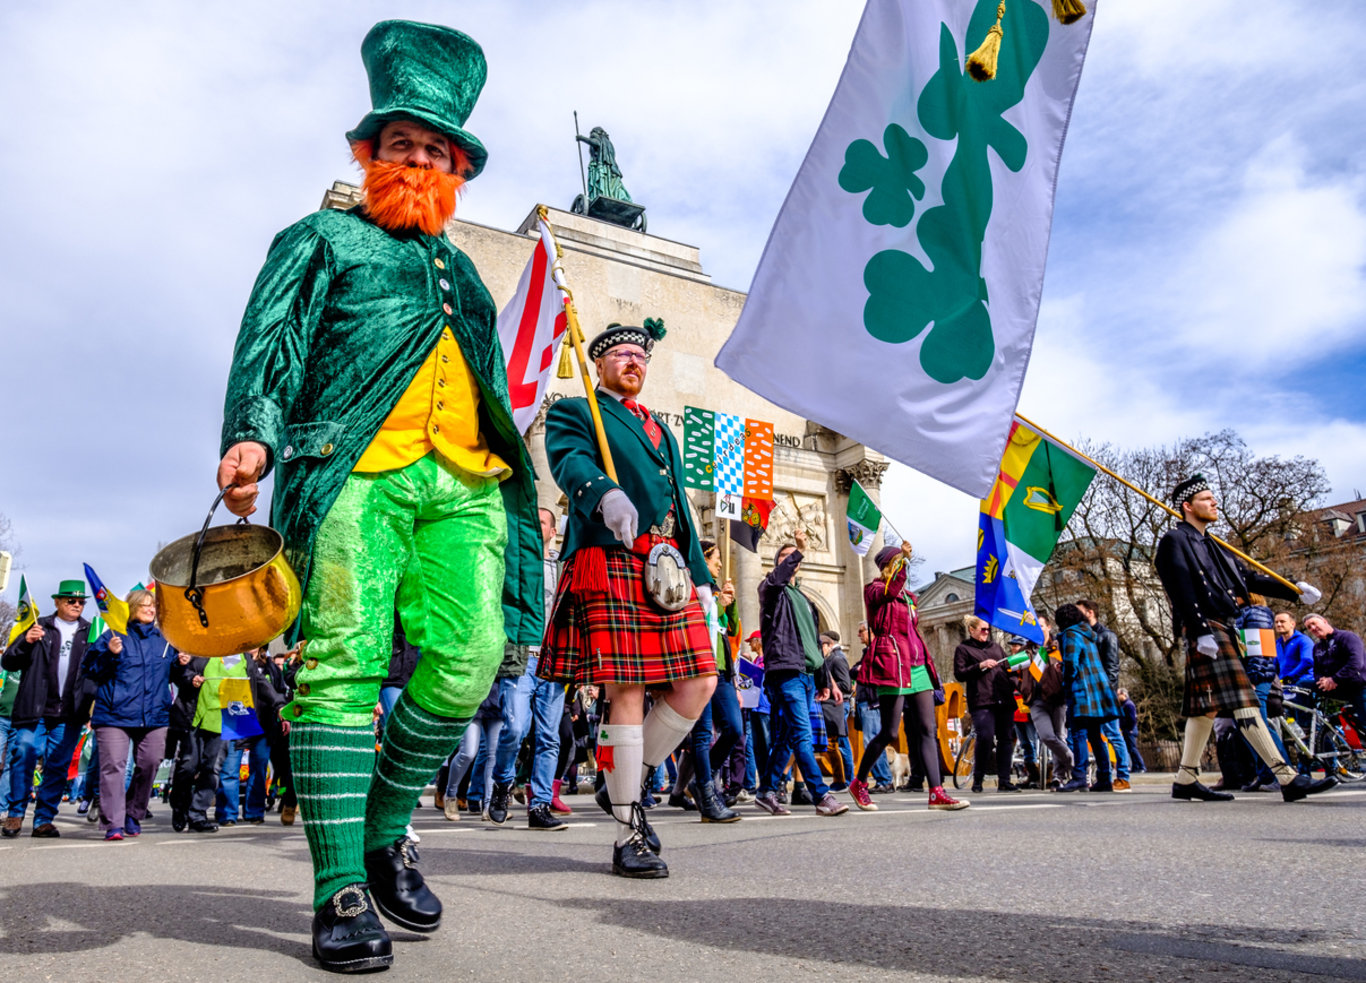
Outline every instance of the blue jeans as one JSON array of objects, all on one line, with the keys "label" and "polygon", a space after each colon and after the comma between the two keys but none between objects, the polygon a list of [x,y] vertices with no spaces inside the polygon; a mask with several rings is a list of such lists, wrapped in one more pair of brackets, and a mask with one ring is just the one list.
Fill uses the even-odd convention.
[{"label": "blue jeans", "polygon": [[81,726],[58,721],[51,725],[44,719],[33,725],[14,728],[10,737],[17,744],[11,776],[8,816],[19,819],[25,815],[36,766],[41,759],[43,766],[43,778],[38,790],[33,821],[35,827],[51,823],[56,816],[67,781],[67,775],[73,753],[79,741]]},{"label": "blue jeans", "polygon": [[379,700],[383,713],[386,719],[393,709],[403,691],[403,687],[397,686],[389,686],[380,688]]},{"label": "blue jeans", "polygon": [[514,781],[518,753],[534,719],[535,733],[528,806],[550,803],[559,749],[559,733],[566,693],[566,684],[542,680],[535,676],[539,657],[533,654],[528,660],[526,672],[520,678],[500,680],[504,726],[498,742],[494,770],[494,782],[509,785]]},{"label": "blue jeans", "polygon": [[[860,728],[863,735],[865,747],[881,729],[881,717],[878,705],[859,702],[857,706]],[[878,757],[871,766],[870,775],[876,785],[892,785],[893,776],[884,754]],[[856,773],[851,769],[848,774],[852,775]]]},{"label": "blue jeans", "polygon": [[10,783],[14,760],[17,754],[17,743],[13,738],[13,727],[11,719],[7,717],[0,717],[0,814],[8,815],[10,796]]},{"label": "blue jeans", "polygon": [[812,800],[818,802],[829,792],[814,754],[811,715],[814,697],[814,681],[809,673],[788,670],[766,673],[764,684],[774,716],[774,732],[768,767],[759,791],[762,796],[771,793],[783,779],[789,754],[794,755]]},{"label": "blue jeans", "polygon": [[239,816],[240,795],[241,791],[240,770],[243,753],[238,741],[224,741],[219,776],[219,783],[216,796],[216,822],[221,823],[229,821],[236,822]]},{"label": "blue jeans", "polygon": [[459,784],[472,764],[482,764],[482,769],[473,773],[467,791],[467,802],[485,802],[491,793],[493,780],[493,755],[479,753],[482,746],[489,744],[496,748],[504,725],[501,718],[486,721],[476,718],[470,722],[463,736],[461,744],[451,762],[445,796],[453,800],[457,797]]},{"label": "blue jeans", "polygon": [[[742,734],[743,726],[737,694],[733,683],[723,676],[718,676],[716,688],[695,724],[690,735],[696,777],[699,785],[713,782],[713,769],[721,766]],[[713,721],[716,725],[717,741],[712,743]]]},{"label": "blue jeans", "polygon": [[[1099,731],[1110,744],[1115,756],[1114,776],[1116,780],[1128,781],[1130,777],[1130,762],[1126,743],[1121,733],[1118,719],[1106,721],[1099,725]],[[1075,766],[1079,773],[1084,773],[1089,765],[1090,754],[1085,736],[1080,730],[1070,728],[1069,739],[1074,749]],[[1106,771],[1110,770],[1106,761]]]},{"label": "blue jeans", "polygon": [[265,805],[267,790],[267,769],[270,762],[270,748],[266,736],[262,734],[247,740],[246,752],[249,763],[249,777],[243,817],[248,820],[264,819]]}]

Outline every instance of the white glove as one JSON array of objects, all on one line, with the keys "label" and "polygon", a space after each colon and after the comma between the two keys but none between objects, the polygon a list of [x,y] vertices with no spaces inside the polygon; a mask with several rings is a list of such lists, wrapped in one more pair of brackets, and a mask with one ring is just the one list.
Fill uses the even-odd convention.
[{"label": "white glove", "polygon": [[697,596],[705,617],[710,622],[715,620],[714,615],[716,604],[713,591],[710,585],[700,585],[695,588]]},{"label": "white glove", "polygon": [[1305,605],[1310,606],[1315,604],[1321,599],[1322,595],[1320,590],[1306,582],[1297,582],[1296,587],[1301,591],[1300,602]]},{"label": "white glove", "polygon": [[599,509],[603,522],[623,544],[630,546],[636,540],[639,517],[637,510],[623,490],[615,488],[605,493],[600,501]]},{"label": "white glove", "polygon": [[1214,636],[1211,634],[1207,634],[1198,637],[1196,641],[1196,648],[1199,653],[1210,658],[1215,658],[1218,654],[1218,646]]}]

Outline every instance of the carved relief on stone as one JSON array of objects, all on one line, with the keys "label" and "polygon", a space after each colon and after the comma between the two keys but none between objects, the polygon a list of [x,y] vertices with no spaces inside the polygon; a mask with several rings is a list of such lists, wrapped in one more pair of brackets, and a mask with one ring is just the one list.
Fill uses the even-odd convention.
[{"label": "carved relief on stone", "polygon": [[847,468],[836,470],[835,475],[837,489],[842,493],[849,493],[855,480],[866,489],[876,489],[880,487],[882,478],[889,467],[889,462],[864,459]]},{"label": "carved relief on stone", "polygon": [[790,492],[775,491],[774,507],[770,514],[767,528],[761,542],[773,547],[793,541],[796,528],[802,528],[806,530],[811,550],[825,550],[828,538],[826,505],[823,497],[796,495]]}]

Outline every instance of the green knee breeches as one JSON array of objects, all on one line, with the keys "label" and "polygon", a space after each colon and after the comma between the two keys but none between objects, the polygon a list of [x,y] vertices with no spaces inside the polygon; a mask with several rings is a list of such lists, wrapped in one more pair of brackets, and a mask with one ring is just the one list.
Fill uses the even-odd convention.
[{"label": "green knee breeches", "polygon": [[432,452],[405,468],[373,474],[352,473],[318,530],[301,616],[304,663],[297,675],[295,699],[285,711],[285,719],[349,726],[369,725],[390,661],[396,608],[408,639],[423,652],[407,691],[421,708],[443,717],[469,717],[488,694],[505,642],[502,606],[507,525],[498,479],[465,474]]}]

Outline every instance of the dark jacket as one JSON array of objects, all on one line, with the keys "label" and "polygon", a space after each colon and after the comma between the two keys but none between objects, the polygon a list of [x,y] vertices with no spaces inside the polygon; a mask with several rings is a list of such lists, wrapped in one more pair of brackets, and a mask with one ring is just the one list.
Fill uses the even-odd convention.
[{"label": "dark jacket", "polygon": [[643,422],[628,411],[611,394],[599,392],[597,402],[618,478],[615,484],[608,478],[602,465],[590,410],[586,398],[578,397],[559,400],[552,405],[546,415],[545,450],[553,478],[570,503],[560,562],[567,562],[576,550],[586,547],[618,548],[622,545],[603,522],[597,510],[603,495],[614,487],[623,490],[639,513],[638,533],[643,534],[673,511],[675,520],[674,538],[697,586],[712,584],[712,577],[703,557],[683,485],[683,467],[678,444],[668,424],[655,416],[663,435],[657,449],[645,432]]},{"label": "dark jacket", "polygon": [[97,685],[91,725],[127,728],[156,728],[168,726],[171,702],[170,679],[172,666],[177,663],[178,653],[165,638],[157,626],[133,620],[129,622],[127,635],[121,635],[122,651],[116,654],[109,649],[115,633],[111,630],[104,632],[88,650],[82,662],[82,670],[88,680]]},{"label": "dark jacket", "polygon": [[[957,646],[954,657],[954,677],[965,685],[969,711],[1004,704],[1014,705],[1014,686],[1005,663],[1007,656],[998,644],[991,642],[984,642],[969,638]],[[995,660],[1000,664],[989,669],[982,668],[982,662]]]},{"label": "dark jacket", "polygon": [[1314,644],[1314,675],[1318,678],[1331,677],[1340,686],[1353,690],[1358,689],[1366,682],[1366,655],[1361,637],[1352,632],[1336,628],[1330,635]]},{"label": "dark jacket", "polygon": [[[799,633],[791,601],[785,589],[802,559],[802,551],[794,549],[761,581],[758,591],[761,608],[760,627],[766,673],[793,670],[807,672],[806,656]],[[816,624],[816,609],[808,599],[812,620]]]},{"label": "dark jacket", "polygon": [[383,687],[404,687],[412,677],[421,656],[420,649],[409,642],[397,612],[395,612],[392,646],[387,678],[383,682]]},{"label": "dark jacket", "polygon": [[1027,669],[1019,674],[1019,691],[1024,702],[1029,708],[1039,704],[1049,709],[1064,705],[1066,701],[1066,689],[1063,679],[1062,663],[1057,658],[1049,658],[1046,666],[1037,682]]},{"label": "dark jacket", "polygon": [[178,658],[170,669],[170,680],[176,691],[169,713],[169,726],[178,730],[187,731],[191,729],[197,706],[199,690],[193,683],[193,678],[197,675],[203,676],[209,660],[203,657],[192,657],[189,662],[182,665]]},{"label": "dark jacket", "polygon": [[251,688],[253,702],[259,723],[268,730],[272,721],[278,721],[280,711],[286,704],[286,692],[281,671],[274,666],[273,660],[268,659],[263,663],[253,658],[248,661],[247,670]]},{"label": "dark jacket", "polygon": [[1121,655],[1117,635],[1105,625],[1099,621],[1091,628],[1095,638],[1102,667],[1109,681],[1112,690],[1117,691],[1119,687],[1120,665]]},{"label": "dark jacket", "polygon": [[1136,706],[1132,699],[1125,699],[1120,705],[1120,725],[1121,733],[1127,735],[1135,732],[1138,725]]},{"label": "dark jacket", "polygon": [[1060,633],[1059,644],[1062,657],[1064,682],[1068,689],[1069,718],[1105,721],[1119,718],[1118,703],[1100,660],[1096,639],[1089,625],[1078,622]]},{"label": "dark jacket", "polygon": [[78,620],[60,701],[56,697],[56,675],[60,651],[60,633],[55,629],[56,613],[38,619],[37,624],[45,630],[43,638],[31,644],[22,636],[4,652],[0,665],[7,670],[19,670],[23,672],[11,717],[13,725],[23,727],[32,726],[45,717],[54,717],[70,723],[84,724],[89,706],[80,667],[87,650],[90,622],[82,618]]},{"label": "dark jacket", "polygon": [[[1184,632],[1192,640],[1211,633],[1208,622],[1214,619],[1231,631],[1240,606],[1249,604],[1251,593],[1292,600],[1297,597],[1296,592],[1278,581],[1252,570],[1186,521],[1179,521],[1159,542],[1155,565],[1172,607],[1174,637],[1179,640]],[[1210,558],[1207,564],[1199,560],[1202,551]]]},{"label": "dark jacket", "polygon": [[[1247,654],[1244,660],[1244,668],[1250,682],[1256,685],[1273,682],[1278,676],[1278,664],[1275,655],[1255,655]],[[1274,611],[1263,605],[1249,605],[1241,610],[1237,624],[1238,628],[1247,630],[1264,629],[1269,632],[1274,629]]]}]

